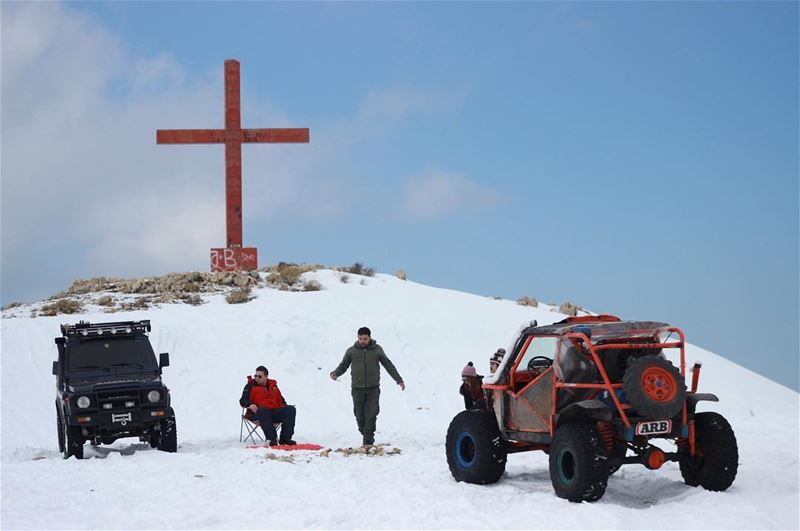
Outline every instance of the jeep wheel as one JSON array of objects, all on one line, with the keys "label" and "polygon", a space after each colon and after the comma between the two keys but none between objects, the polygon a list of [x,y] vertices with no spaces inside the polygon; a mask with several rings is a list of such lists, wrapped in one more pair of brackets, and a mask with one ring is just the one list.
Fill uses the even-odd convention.
[{"label": "jeep wheel", "polygon": [[623,389],[626,398],[637,412],[642,416],[654,419],[668,419],[674,417],[680,412],[685,399],[686,388],[684,378],[673,364],[664,358],[653,356],[643,356],[630,362],[623,379]]},{"label": "jeep wheel", "polygon": [[551,444],[549,454],[549,468],[551,480],[557,496],[575,502],[600,500],[605,491],[609,475],[607,451],[595,427],[586,423],[568,423],[558,428]]},{"label": "jeep wheel", "polygon": [[175,453],[177,450],[177,438],[176,419],[174,418],[168,418],[160,421],[160,433],[157,445],[158,450],[171,453]]},{"label": "jeep wheel", "polygon": [[497,482],[505,470],[506,454],[494,414],[486,411],[468,410],[457,414],[449,425],[446,438],[446,452],[449,469],[456,480],[476,484],[488,484]]},{"label": "jeep wheel", "polygon": [[695,415],[695,442],[696,454],[693,458],[689,453],[688,444],[684,445],[683,454],[679,462],[680,470],[685,483],[691,486],[703,486],[706,490],[715,491],[724,491],[733,483],[738,469],[738,447],[734,433],[730,425],[722,415],[712,412],[705,412]]},{"label": "jeep wheel", "polygon": [[63,423],[60,410],[57,404],[56,407],[57,431],[59,453],[65,453],[65,435]]},{"label": "jeep wheel", "polygon": [[66,425],[62,422],[65,444],[62,451],[64,459],[67,459],[71,456],[75,456],[76,459],[84,459],[84,441],[80,426],[72,426]]}]

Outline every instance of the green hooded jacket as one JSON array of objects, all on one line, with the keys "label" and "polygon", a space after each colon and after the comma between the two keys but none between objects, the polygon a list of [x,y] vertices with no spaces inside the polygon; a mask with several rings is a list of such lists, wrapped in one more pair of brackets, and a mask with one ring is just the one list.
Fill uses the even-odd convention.
[{"label": "green hooded jacket", "polygon": [[392,378],[399,384],[403,381],[396,368],[386,355],[383,350],[375,341],[371,340],[370,344],[364,348],[360,347],[357,341],[354,345],[347,349],[341,362],[333,372],[340,378],[352,364],[351,375],[353,388],[365,388],[378,387],[380,383],[380,372],[379,363],[383,366]]}]

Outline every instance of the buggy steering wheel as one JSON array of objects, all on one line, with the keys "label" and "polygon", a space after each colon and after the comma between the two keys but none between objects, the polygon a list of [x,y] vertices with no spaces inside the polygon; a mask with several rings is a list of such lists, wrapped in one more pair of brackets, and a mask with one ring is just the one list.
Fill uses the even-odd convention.
[{"label": "buggy steering wheel", "polygon": [[[533,381],[536,375],[535,373],[542,367],[546,368],[551,366],[553,362],[551,358],[544,356],[533,356],[529,361],[527,365],[526,370]],[[544,363],[540,362],[544,361]]]}]

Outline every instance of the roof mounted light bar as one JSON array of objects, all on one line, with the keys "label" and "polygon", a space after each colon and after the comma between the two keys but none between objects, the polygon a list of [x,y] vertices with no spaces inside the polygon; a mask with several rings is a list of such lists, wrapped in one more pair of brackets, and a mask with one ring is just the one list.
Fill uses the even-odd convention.
[{"label": "roof mounted light bar", "polygon": [[151,331],[150,320],[141,320],[139,321],[113,322],[105,323],[92,323],[81,321],[75,325],[65,324],[61,324],[61,332],[64,337],[68,338],[109,335],[110,336],[130,335],[146,333]]}]

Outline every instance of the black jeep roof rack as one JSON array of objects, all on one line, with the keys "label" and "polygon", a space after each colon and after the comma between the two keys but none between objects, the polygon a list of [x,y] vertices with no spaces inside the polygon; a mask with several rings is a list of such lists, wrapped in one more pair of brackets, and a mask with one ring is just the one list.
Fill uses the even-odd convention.
[{"label": "black jeep roof rack", "polygon": [[146,333],[151,331],[150,320],[141,320],[139,321],[109,322],[103,323],[91,323],[83,321],[73,325],[65,324],[61,324],[61,332],[64,337],[71,338],[94,336],[101,336],[106,334],[118,336],[129,336]]}]

